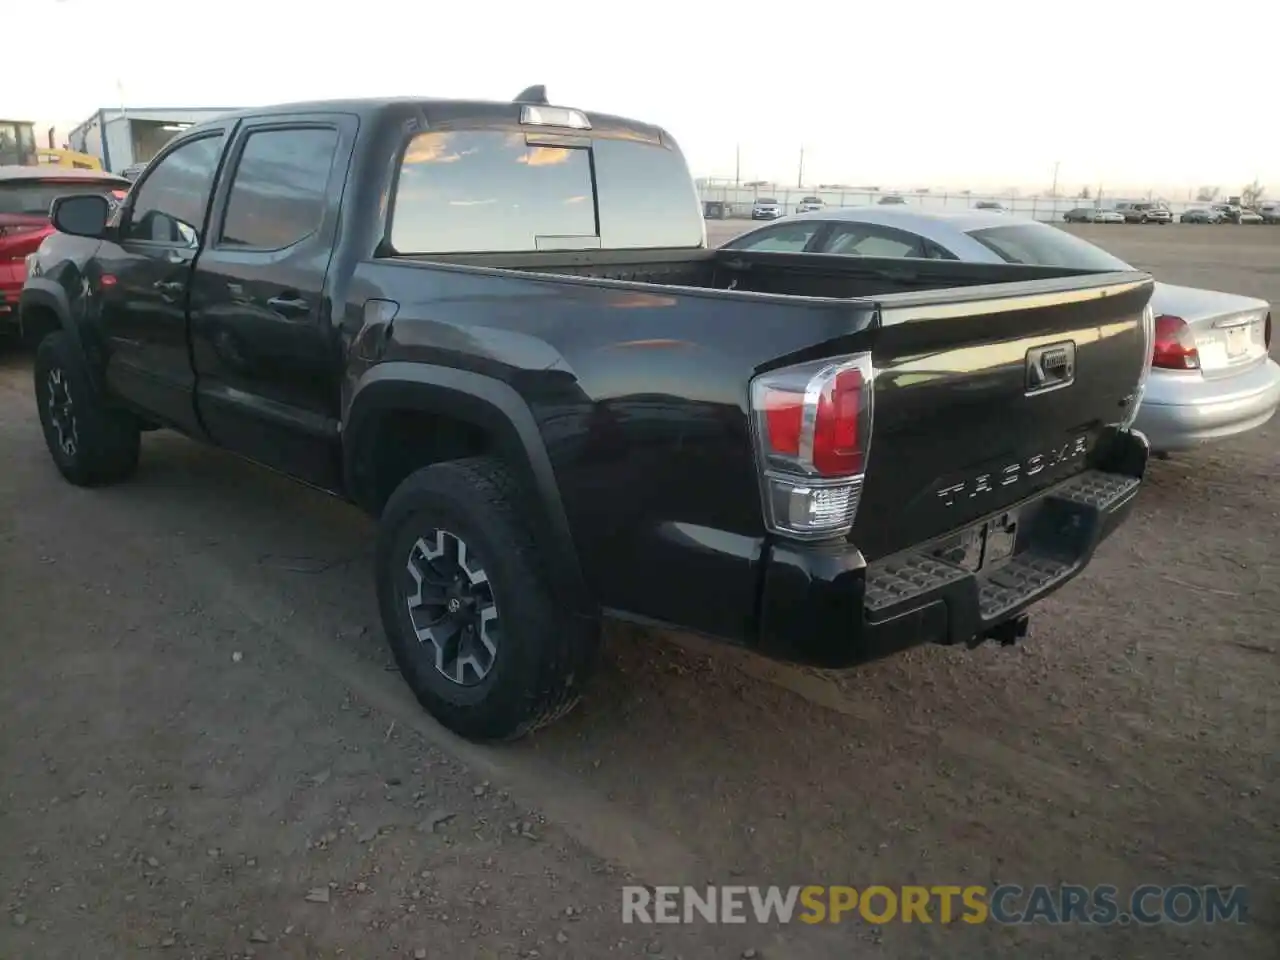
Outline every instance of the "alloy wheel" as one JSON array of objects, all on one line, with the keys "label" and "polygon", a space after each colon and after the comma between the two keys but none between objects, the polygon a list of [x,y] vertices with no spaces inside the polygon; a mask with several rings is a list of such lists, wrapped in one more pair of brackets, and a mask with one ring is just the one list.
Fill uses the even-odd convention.
[{"label": "alloy wheel", "polygon": [[63,453],[69,457],[74,457],[78,448],[78,432],[74,405],[67,382],[66,374],[61,368],[55,367],[49,370],[46,381],[47,393],[46,405],[52,425],[57,436],[58,444]]},{"label": "alloy wheel", "polygon": [[406,604],[411,626],[419,642],[432,655],[435,668],[446,679],[461,686],[474,686],[484,680],[493,668],[500,639],[498,610],[488,575],[478,555],[457,535],[443,529],[437,529],[416,540],[410,550],[406,565]]}]

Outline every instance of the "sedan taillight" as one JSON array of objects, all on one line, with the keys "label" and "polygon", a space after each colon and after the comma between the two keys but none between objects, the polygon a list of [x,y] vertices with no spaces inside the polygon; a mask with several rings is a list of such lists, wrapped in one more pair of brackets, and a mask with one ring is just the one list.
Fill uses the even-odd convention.
[{"label": "sedan taillight", "polygon": [[1201,366],[1193,332],[1184,319],[1170,315],[1161,315],[1155,318],[1155,331],[1152,364],[1156,368],[1176,370],[1197,369]]}]

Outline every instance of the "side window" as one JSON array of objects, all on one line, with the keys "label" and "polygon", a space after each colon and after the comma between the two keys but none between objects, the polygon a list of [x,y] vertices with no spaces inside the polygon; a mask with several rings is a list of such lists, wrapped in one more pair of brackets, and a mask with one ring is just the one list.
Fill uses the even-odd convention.
[{"label": "side window", "polygon": [[328,182],[338,142],[338,132],[330,128],[263,129],[247,136],[234,173],[218,243],[222,245],[275,251],[290,246],[311,235],[320,227],[326,207]]},{"label": "side window", "polygon": [[441,131],[416,134],[407,146],[397,184],[391,228],[391,245],[402,254],[516,252],[600,245],[590,151],[586,147],[530,145],[523,132],[467,131]]},{"label": "side window", "polygon": [[921,258],[924,253],[924,239],[906,232],[871,224],[855,223],[836,227],[828,237],[824,245],[823,253],[885,258]]},{"label": "side window", "polygon": [[952,252],[931,241],[924,240],[922,257],[929,259],[958,260],[958,256]]},{"label": "side window", "polygon": [[761,230],[748,239],[731,245],[733,249],[767,252],[788,252],[797,253],[804,252],[809,243],[822,224],[816,220],[803,223],[782,225]]},{"label": "side window", "polygon": [[123,239],[160,242],[184,246],[198,246],[208,201],[224,136],[219,133],[201,137],[183,144],[151,166],[145,179],[137,187]]}]

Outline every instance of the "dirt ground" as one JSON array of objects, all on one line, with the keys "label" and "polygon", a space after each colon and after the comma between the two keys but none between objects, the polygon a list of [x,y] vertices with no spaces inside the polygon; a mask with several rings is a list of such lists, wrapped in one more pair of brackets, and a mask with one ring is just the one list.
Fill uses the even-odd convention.
[{"label": "dirt ground", "polygon": [[[0,959],[152,956],[332,958],[909,958],[1273,958],[1280,955],[1280,720],[1280,590],[1279,421],[1230,443],[1154,464],[1134,515],[1084,575],[1036,608],[1031,637],[1016,649],[920,649],[833,680],[688,638],[610,626],[606,659],[584,706],[553,728],[510,747],[484,748],[457,741],[423,715],[392,668],[377,623],[369,566],[372,525],[354,510],[231,457],[168,434],[148,434],[136,482],[91,492],[61,482],[44,448],[32,405],[28,356],[6,352],[0,364]],[[1248,925],[1125,927],[954,925],[635,926],[621,923],[621,884],[784,884],[1248,884],[1252,910]],[[1256,294],[1280,304],[1280,228],[1091,226],[1078,231],[1164,279]],[[712,224],[718,240],[750,224]]]}]

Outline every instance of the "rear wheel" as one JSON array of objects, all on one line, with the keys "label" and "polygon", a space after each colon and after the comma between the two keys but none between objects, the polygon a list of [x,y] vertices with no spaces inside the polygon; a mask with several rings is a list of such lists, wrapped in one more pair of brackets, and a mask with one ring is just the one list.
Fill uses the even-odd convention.
[{"label": "rear wheel", "polygon": [[39,415],[47,446],[61,474],[71,483],[82,486],[104,485],[128,479],[137,469],[140,447],[139,423],[130,413],[109,408],[93,386],[79,350],[65,330],[46,335],[37,349],[34,367],[34,385]]},{"label": "rear wheel", "polygon": [[480,456],[426,467],[407,477],[390,497],[380,522],[376,559],[377,588],[383,625],[396,662],[421,705],[450,730],[475,740],[515,739],[559,718],[575,706],[594,662],[599,628],[596,622],[572,615],[555,601],[547,571],[555,560],[539,548],[527,519],[529,508],[517,479],[501,460]]}]

